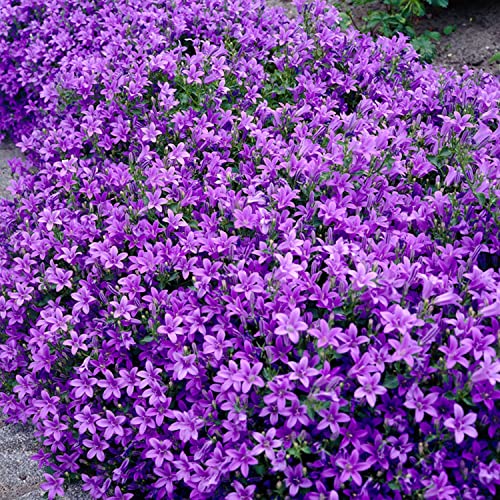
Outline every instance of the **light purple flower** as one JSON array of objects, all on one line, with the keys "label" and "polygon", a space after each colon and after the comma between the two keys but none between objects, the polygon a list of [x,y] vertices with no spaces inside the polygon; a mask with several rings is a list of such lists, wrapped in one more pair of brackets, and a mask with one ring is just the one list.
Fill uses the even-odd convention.
[{"label": "light purple flower", "polygon": [[278,335],[288,336],[291,342],[295,344],[299,342],[299,338],[300,332],[307,330],[307,324],[303,321],[301,321],[300,309],[294,308],[289,314],[279,313],[276,314],[276,318],[279,324],[274,333]]},{"label": "light purple flower", "polygon": [[376,406],[375,405],[377,395],[383,394],[387,392],[387,389],[379,384],[381,376],[379,373],[376,373],[365,376],[361,375],[357,377],[358,382],[361,386],[354,391],[354,397],[359,398],[365,397],[367,402],[372,407]]},{"label": "light purple flower", "polygon": [[449,418],[444,421],[444,425],[449,429],[454,432],[455,440],[457,444],[462,443],[466,435],[475,438],[478,436],[478,432],[473,425],[477,418],[477,415],[473,413],[464,414],[463,408],[459,404],[454,404],[454,417]]}]

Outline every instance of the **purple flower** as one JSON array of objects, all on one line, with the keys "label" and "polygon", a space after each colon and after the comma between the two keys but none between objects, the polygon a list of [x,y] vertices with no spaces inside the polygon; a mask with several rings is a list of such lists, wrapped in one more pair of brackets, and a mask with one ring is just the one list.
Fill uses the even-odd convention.
[{"label": "purple flower", "polygon": [[416,317],[416,315],[411,313],[407,310],[396,304],[390,311],[384,311],[380,314],[385,323],[384,332],[389,333],[395,330],[402,334],[406,334],[415,326],[423,326],[424,322]]},{"label": "purple flower", "polygon": [[238,277],[239,283],[234,286],[233,291],[240,293],[244,293],[246,299],[251,300],[254,295],[263,293],[264,289],[262,285],[263,280],[258,273],[248,273],[244,271],[239,271],[237,275]]},{"label": "purple flower", "polygon": [[284,257],[276,254],[276,258],[280,265],[278,268],[277,279],[283,278],[290,279],[299,279],[299,273],[303,271],[303,266],[293,263],[293,256],[289,251]]},{"label": "purple flower", "polygon": [[425,491],[424,496],[426,499],[433,500],[453,500],[457,498],[458,490],[457,488],[449,484],[448,475],[444,471],[439,474],[439,476],[433,475],[432,478],[431,486]]},{"label": "purple flower", "polygon": [[288,488],[290,495],[294,498],[298,493],[301,488],[308,488],[313,485],[311,480],[304,476],[303,466],[300,464],[293,467],[287,467],[284,472],[285,472],[285,483]]},{"label": "purple flower", "polygon": [[166,439],[161,440],[156,438],[150,438],[148,444],[150,449],[146,452],[145,457],[153,459],[156,467],[161,467],[165,461],[173,461],[174,457],[170,450],[172,443],[170,440]]},{"label": "purple flower", "polygon": [[225,350],[231,346],[231,342],[225,339],[226,335],[224,331],[220,330],[215,337],[211,335],[207,335],[204,339],[203,352],[206,354],[212,354],[217,361],[221,360],[222,357]]},{"label": "purple flower", "polygon": [[240,470],[244,478],[248,477],[249,473],[249,467],[258,463],[257,459],[253,456],[254,454],[253,450],[248,450],[248,449],[245,443],[238,449],[227,449],[227,455],[232,459],[229,465],[229,470]]},{"label": "purple flower", "polygon": [[377,277],[377,273],[373,272],[366,272],[366,266],[361,262],[356,265],[356,271],[347,271],[353,278],[352,284],[354,290],[361,290],[365,287],[371,288],[375,288],[377,285],[372,281]]},{"label": "purple flower", "polygon": [[412,450],[414,446],[409,442],[409,438],[408,434],[403,434],[397,437],[391,436],[387,437],[387,441],[390,446],[390,450],[389,455],[391,459],[397,459],[402,465],[407,461],[408,455]]},{"label": "purple flower", "polygon": [[417,342],[412,339],[408,333],[404,333],[402,340],[399,341],[391,339],[388,342],[395,350],[391,357],[391,361],[398,361],[403,360],[412,368],[413,368],[415,361],[414,355],[420,353],[421,349]]},{"label": "purple flower", "polygon": [[87,453],[87,458],[91,459],[95,457],[101,462],[105,462],[105,456],[104,451],[109,448],[109,444],[102,440],[97,434],[93,434],[91,439],[87,439],[83,440],[83,445],[89,449]]},{"label": "purple flower", "polygon": [[299,402],[298,399],[294,399],[290,407],[285,407],[282,412],[282,415],[286,417],[286,425],[289,429],[293,429],[298,423],[306,427],[309,423],[309,418],[307,412],[307,407]]},{"label": "purple flower", "polygon": [[225,498],[225,500],[252,500],[255,498],[254,493],[257,485],[252,485],[245,487],[240,482],[236,481],[232,485],[235,490],[234,492],[228,494]]},{"label": "purple flower", "polygon": [[452,369],[458,363],[468,369],[469,361],[463,356],[471,350],[470,345],[466,344],[459,347],[458,342],[455,336],[449,336],[449,345],[440,347],[439,350],[446,355],[446,369]]},{"label": "purple flower", "polygon": [[465,435],[475,438],[478,436],[478,432],[473,425],[477,418],[477,414],[471,413],[465,415],[461,406],[457,404],[454,404],[454,417],[449,418],[444,421],[444,425],[449,429],[453,431],[454,433],[456,443],[459,444],[463,442]]},{"label": "purple flower", "polygon": [[179,438],[184,442],[194,441],[194,440],[198,439],[198,432],[203,426],[203,422],[201,418],[195,415],[193,411],[182,412],[174,410],[172,414],[176,421],[167,428],[171,431],[179,430]]},{"label": "purple flower", "polygon": [[51,500],[58,496],[64,496],[64,488],[63,490],[64,479],[55,476],[51,474],[44,474],[45,482],[41,484],[40,488],[48,494],[48,498]]},{"label": "purple flower", "polygon": [[88,346],[84,343],[88,339],[88,335],[84,334],[79,334],[74,331],[70,331],[70,339],[64,341],[63,344],[71,347],[71,353],[74,357],[79,350],[84,351],[88,351]]},{"label": "purple flower", "polygon": [[246,206],[243,210],[235,209],[234,214],[235,223],[234,224],[235,228],[241,228],[254,229],[258,220],[256,215],[253,211],[251,206]]},{"label": "purple flower", "polygon": [[128,257],[128,254],[124,252],[119,253],[117,247],[112,245],[108,252],[101,254],[101,260],[103,264],[104,269],[113,269],[111,268],[123,269],[124,265],[123,261]]},{"label": "purple flower", "polygon": [[286,407],[287,401],[293,401],[297,400],[297,396],[291,391],[292,386],[288,378],[282,377],[276,377],[275,379],[268,383],[268,388],[272,393],[264,396],[263,400],[266,405],[276,404],[278,409],[281,411]]},{"label": "purple flower", "polygon": [[109,500],[130,500],[135,496],[131,493],[123,493],[118,485],[114,489],[113,495],[109,497]]},{"label": "purple flower", "polygon": [[139,427],[139,434],[146,434],[148,428],[154,429],[156,426],[155,415],[156,417],[156,412],[154,409],[150,408],[146,410],[142,406],[138,405],[134,408],[137,416],[131,419],[131,424]]},{"label": "purple flower", "polygon": [[387,392],[387,389],[379,384],[381,376],[378,372],[374,374],[366,375],[367,376],[359,375],[357,378],[358,382],[361,386],[354,393],[354,397],[359,398],[365,397],[368,404],[372,407],[376,406],[375,405],[377,395],[383,394]]},{"label": "purple flower", "polygon": [[258,387],[264,387],[265,385],[263,379],[259,375],[263,367],[262,363],[258,362],[251,365],[247,360],[241,360],[240,365],[240,369],[233,379],[242,383],[241,389],[243,393],[248,393],[253,386]]},{"label": "purple flower", "polygon": [[174,488],[174,483],[176,482],[177,478],[176,474],[173,472],[170,464],[165,462],[162,467],[155,467],[154,472],[158,479],[153,484],[158,490],[167,492],[167,496],[173,496]]},{"label": "purple flower", "polygon": [[335,463],[339,467],[343,470],[340,476],[340,482],[346,482],[351,478],[356,485],[361,486],[362,480],[360,473],[361,472],[370,468],[370,463],[360,461],[359,453],[357,450],[353,450],[349,456],[344,456],[344,458],[338,458]]},{"label": "purple flower", "polygon": [[310,384],[310,378],[314,377],[320,373],[314,368],[308,366],[309,362],[309,357],[303,356],[298,363],[294,362],[289,362],[288,364],[292,371],[290,375],[290,380],[296,380],[300,381],[303,386],[307,389]]},{"label": "purple flower", "polygon": [[80,434],[84,434],[85,432],[89,432],[94,435],[97,431],[96,424],[99,419],[98,415],[93,414],[89,406],[87,404],[80,413],[76,413],[75,416],[76,423],[75,426],[79,431]]},{"label": "purple flower", "polygon": [[279,439],[275,439],[276,433],[276,429],[273,427],[267,431],[265,435],[255,432],[253,434],[253,438],[257,441],[257,445],[252,449],[252,455],[257,456],[263,452],[267,458],[271,461],[275,459],[275,453],[274,449],[282,447],[282,441]]},{"label": "purple flower", "polygon": [[81,310],[84,314],[89,314],[90,310],[90,305],[96,302],[96,299],[92,295],[89,289],[81,281],[81,288],[76,292],[71,294],[71,297],[77,302],[74,306],[74,312],[77,312]]},{"label": "purple flower", "polygon": [[338,353],[350,353],[354,357],[358,357],[360,353],[359,346],[370,341],[367,336],[358,334],[358,328],[352,322],[346,331],[339,331],[336,337],[336,341],[338,345],[337,349],[336,349]]},{"label": "purple flower", "polygon": [[295,344],[299,342],[299,334],[307,329],[307,324],[301,320],[300,311],[298,308],[294,308],[289,314],[279,313],[276,314],[276,318],[279,324],[275,331],[275,334],[278,335],[288,336],[291,342]]},{"label": "purple flower", "polygon": [[151,122],[147,127],[145,127],[141,128],[141,132],[143,133],[142,140],[145,142],[150,142],[155,143],[157,139],[158,136],[161,135],[161,131],[157,130],[155,124]]},{"label": "purple flower", "polygon": [[435,418],[439,416],[433,405],[439,397],[436,393],[432,393],[425,396],[418,386],[414,385],[408,392],[404,406],[415,410],[415,420],[417,423],[422,421],[426,413]]},{"label": "purple flower", "polygon": [[126,421],[126,417],[122,415],[116,416],[112,411],[106,410],[105,414],[105,418],[99,419],[96,423],[98,427],[105,430],[104,435],[105,440],[110,440],[113,435],[122,436],[124,435],[124,430],[122,424]]},{"label": "purple flower", "polygon": [[110,371],[106,369],[104,373],[105,380],[98,380],[97,383],[98,386],[104,389],[103,395],[103,399],[106,400],[113,398],[119,399],[121,395],[120,385],[119,382]]},{"label": "purple flower", "polygon": [[333,436],[338,436],[340,429],[339,424],[349,422],[352,418],[348,415],[339,411],[340,407],[338,403],[334,401],[332,401],[328,409],[323,409],[319,411],[319,415],[321,416],[321,420],[318,425],[318,429],[321,430],[329,428]]},{"label": "purple flower", "polygon": [[[9,132],[26,154],[10,162],[13,200],[0,200],[0,407],[9,421],[32,422],[42,446],[35,459],[55,471],[44,487],[54,497],[66,473],[81,475],[85,488],[94,498],[249,498],[281,495],[308,500],[339,497],[377,498],[412,496],[415,491],[432,498],[481,498],[494,496],[498,472],[495,435],[500,424],[495,405],[500,370],[494,344],[499,330],[497,183],[499,171],[499,82],[486,73],[439,71],[419,63],[411,45],[401,36],[372,39],[339,25],[339,13],[322,0],[296,0],[300,18],[291,21],[259,0],[179,0],[167,2],[91,2],[92,9],[75,0],[13,2],[0,13],[0,140]],[[453,390],[473,413],[454,412]]]}]

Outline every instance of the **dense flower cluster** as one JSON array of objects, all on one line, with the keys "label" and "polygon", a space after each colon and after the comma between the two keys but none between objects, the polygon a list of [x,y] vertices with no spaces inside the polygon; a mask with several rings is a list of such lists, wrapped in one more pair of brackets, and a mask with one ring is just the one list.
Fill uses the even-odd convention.
[{"label": "dense flower cluster", "polygon": [[338,27],[338,13],[321,0],[297,3],[299,16],[295,22],[257,0],[1,0],[0,13],[0,130],[11,135],[25,154],[25,160],[12,160],[14,201],[0,200],[0,405],[11,421],[33,422],[42,447],[36,457],[48,472],[43,487],[51,499],[62,493],[64,481],[80,477],[92,498],[120,499],[145,498],[304,498],[308,499],[365,498],[482,499],[492,497],[500,480],[498,453],[500,363],[498,359],[500,165],[499,82],[489,75],[466,72],[463,76],[421,65],[403,37],[377,40]]}]

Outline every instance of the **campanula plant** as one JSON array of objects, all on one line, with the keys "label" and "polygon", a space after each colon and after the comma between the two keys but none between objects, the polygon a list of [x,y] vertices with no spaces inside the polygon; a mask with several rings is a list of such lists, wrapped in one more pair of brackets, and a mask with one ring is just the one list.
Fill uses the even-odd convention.
[{"label": "campanula plant", "polygon": [[489,74],[468,72],[463,75],[422,64],[403,36],[376,39],[339,26],[339,13],[321,0],[296,3],[300,15],[293,21],[259,1],[235,0],[22,0],[3,4],[0,13],[0,130],[15,140],[25,156],[13,162],[12,201],[0,200],[0,405],[9,422],[32,422],[40,447],[36,458],[47,474],[42,488],[50,499],[62,494],[66,483],[79,478],[92,498],[119,499],[366,498],[492,498],[499,483],[498,447],[500,363],[498,359],[500,159],[499,82]]}]

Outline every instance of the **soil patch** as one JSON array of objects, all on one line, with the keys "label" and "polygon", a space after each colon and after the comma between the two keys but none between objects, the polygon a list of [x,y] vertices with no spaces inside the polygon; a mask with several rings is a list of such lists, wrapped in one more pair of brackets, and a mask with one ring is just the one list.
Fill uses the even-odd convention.
[{"label": "soil patch", "polygon": [[500,52],[500,2],[496,0],[451,0],[449,9],[434,9],[429,11],[429,15],[416,26],[419,32],[427,30],[442,32],[444,27],[450,25],[454,26],[456,30],[451,35],[442,37],[438,44],[437,56],[434,63],[460,71],[464,65],[474,69],[481,69],[496,75],[500,75],[500,61],[494,62],[490,61],[493,55]]},{"label": "soil patch", "polygon": [[[427,30],[436,31],[442,34],[445,27],[453,26],[456,30],[448,36],[443,35],[437,43],[437,52],[433,64],[462,72],[464,66],[474,69],[481,69],[495,75],[500,75],[500,61],[494,62],[490,61],[491,57],[500,51],[500,0],[450,0],[450,5],[447,9],[430,8],[426,3],[427,15],[423,18],[416,21],[415,29],[419,35]],[[354,6],[354,0],[336,0],[335,4],[339,10],[350,11],[355,24],[359,27],[363,25],[363,19],[369,10],[382,10],[386,8],[382,1],[378,1],[365,6]],[[267,5],[283,7],[289,16],[296,16],[296,10],[291,0],[267,0]]]}]

